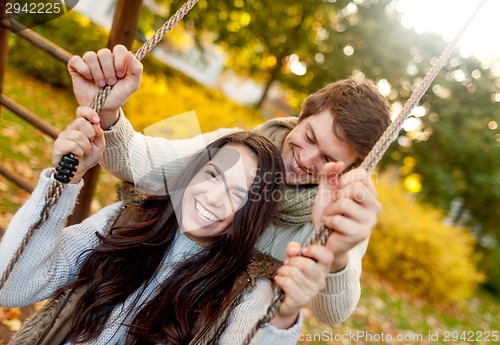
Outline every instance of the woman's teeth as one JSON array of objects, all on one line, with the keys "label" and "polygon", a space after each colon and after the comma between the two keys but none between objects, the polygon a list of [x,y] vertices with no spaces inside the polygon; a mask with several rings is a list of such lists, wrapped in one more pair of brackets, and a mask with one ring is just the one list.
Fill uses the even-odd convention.
[{"label": "woman's teeth", "polygon": [[196,201],[195,204],[195,208],[197,213],[201,218],[211,222],[217,222],[221,220],[203,207],[200,203]]}]

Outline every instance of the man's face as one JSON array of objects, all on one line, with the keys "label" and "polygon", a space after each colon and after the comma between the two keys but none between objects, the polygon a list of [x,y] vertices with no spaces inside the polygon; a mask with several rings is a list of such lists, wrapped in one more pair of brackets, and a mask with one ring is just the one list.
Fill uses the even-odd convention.
[{"label": "man's face", "polygon": [[291,185],[308,184],[317,184],[319,180],[318,174],[322,169],[325,163],[330,162],[344,162],[345,166],[347,167],[354,163],[357,158],[355,151],[345,142],[340,141],[335,135],[333,131],[333,119],[329,111],[325,110],[317,114],[310,116],[298,123],[296,127],[288,134],[285,140],[281,154],[285,165],[286,175],[286,183]]}]

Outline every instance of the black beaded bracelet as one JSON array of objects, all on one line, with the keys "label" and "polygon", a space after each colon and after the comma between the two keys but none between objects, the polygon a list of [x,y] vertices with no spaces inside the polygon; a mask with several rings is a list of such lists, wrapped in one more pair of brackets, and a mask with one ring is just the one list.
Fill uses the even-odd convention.
[{"label": "black beaded bracelet", "polygon": [[79,162],[71,153],[67,155],[63,156],[59,164],[56,168],[56,172],[53,177],[58,181],[64,183],[68,183],[73,176],[77,169],[77,166]]}]

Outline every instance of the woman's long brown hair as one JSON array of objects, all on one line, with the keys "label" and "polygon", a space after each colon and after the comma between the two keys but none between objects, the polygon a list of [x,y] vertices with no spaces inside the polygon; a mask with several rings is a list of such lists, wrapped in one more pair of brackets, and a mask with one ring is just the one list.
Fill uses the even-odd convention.
[{"label": "woman's long brown hair", "polygon": [[[127,344],[152,344],[156,343],[187,344],[201,326],[215,322],[222,309],[231,307],[228,296],[238,273],[246,267],[257,240],[277,213],[279,201],[274,192],[282,188],[284,169],[280,154],[273,144],[264,137],[248,132],[238,132],[219,139],[208,147],[209,156],[225,145],[230,144],[244,145],[258,156],[258,170],[245,204],[235,214],[232,224],[228,230],[214,237],[209,245],[196,255],[176,266],[172,274],[161,284],[159,293],[140,308],[139,312],[129,326]],[[131,223],[115,226],[106,237],[99,235],[100,244],[90,252],[83,264],[76,280],[64,288],[77,288],[88,284],[88,288],[77,304],[69,340],[77,342],[85,342],[96,338],[104,329],[113,309],[124,302],[130,295],[153,279],[162,261],[172,244],[179,225],[174,210],[176,206],[168,195],[160,198],[156,197],[145,200],[144,206],[129,206],[125,212],[125,219],[133,219]],[[169,189],[183,190],[195,175],[207,162],[205,151],[194,156],[176,179],[169,183]]]}]

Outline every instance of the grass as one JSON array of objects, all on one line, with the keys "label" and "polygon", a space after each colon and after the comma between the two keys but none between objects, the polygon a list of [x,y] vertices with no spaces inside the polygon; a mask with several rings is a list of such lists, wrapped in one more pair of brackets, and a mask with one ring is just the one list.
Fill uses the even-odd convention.
[{"label": "grass", "polygon": [[[382,343],[415,344],[500,344],[500,341],[479,341],[479,332],[494,331],[500,332],[500,301],[482,291],[478,291],[475,296],[457,305],[443,307],[430,304],[424,300],[415,298],[396,289],[380,278],[364,271],[362,278],[362,296],[357,308],[349,319],[341,325],[329,326],[317,321],[306,309],[306,323],[301,336],[301,344],[378,344]],[[0,160],[34,186],[42,169],[51,166],[52,139],[35,130],[3,108],[0,114]],[[10,67],[5,77],[5,94],[32,110],[61,131],[73,118],[76,105],[71,90],[53,88]],[[0,176],[0,227],[5,228],[15,211],[30,195]],[[97,209],[115,199],[114,185],[117,180],[102,172],[93,209]],[[5,310],[0,309],[0,345],[7,344],[9,333],[1,323],[5,321]],[[397,335],[406,335],[409,341],[395,341]],[[453,339],[453,335],[459,336],[463,334],[470,340]],[[445,332],[449,332],[449,341],[444,340]],[[439,335],[439,341],[434,341],[434,335]],[[394,341],[387,341],[390,335]]]},{"label": "grass", "polygon": [[[309,311],[300,344],[389,344],[393,343],[404,344],[500,344],[500,301],[480,290],[472,297],[458,304],[445,307],[430,304],[422,299],[416,299],[393,287],[382,279],[364,271],[362,278],[362,294],[358,306],[350,318],[341,325],[329,326],[321,323],[312,317]],[[498,331],[498,341],[479,341],[482,335],[483,340],[487,332]],[[396,341],[398,336],[403,337],[401,341]],[[448,341],[444,338],[448,335]]]},{"label": "grass", "polygon": [[[38,179],[39,173],[45,168],[52,166],[51,158],[53,139],[38,130],[3,107],[0,114],[0,161],[23,180],[27,182],[34,187]],[[4,84],[4,94],[34,112],[49,123],[59,131],[65,128],[74,118],[77,105],[71,89],[55,88],[28,76],[12,68],[7,68]],[[29,194],[2,176],[0,176],[0,227],[6,228],[12,215],[29,196]],[[113,181],[118,181],[103,171],[100,176],[100,181],[93,210],[112,201],[115,195]]]}]

